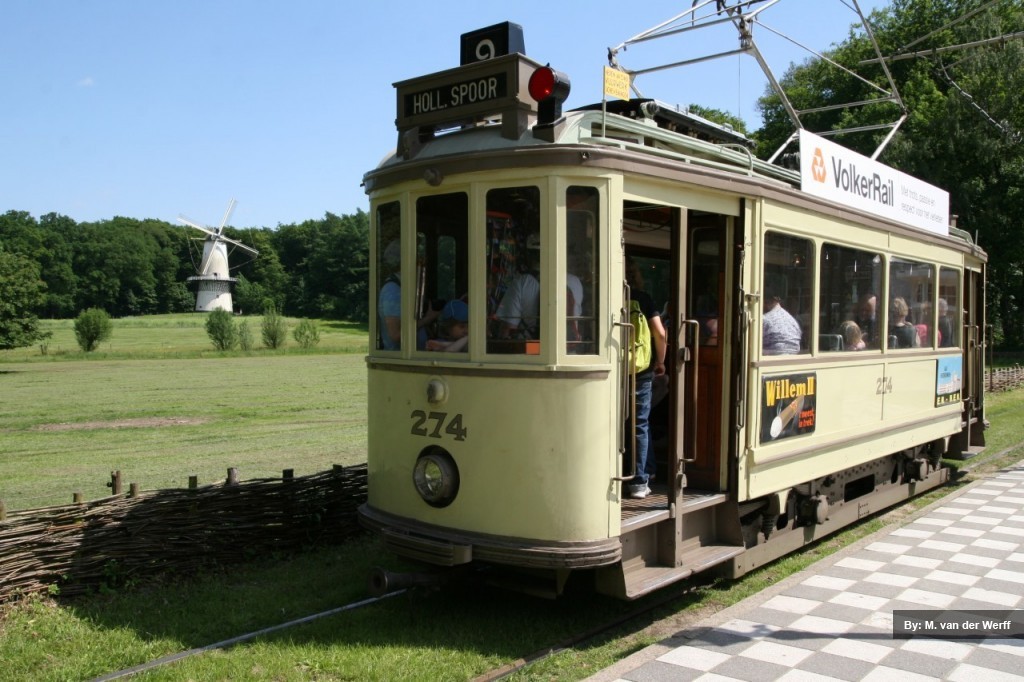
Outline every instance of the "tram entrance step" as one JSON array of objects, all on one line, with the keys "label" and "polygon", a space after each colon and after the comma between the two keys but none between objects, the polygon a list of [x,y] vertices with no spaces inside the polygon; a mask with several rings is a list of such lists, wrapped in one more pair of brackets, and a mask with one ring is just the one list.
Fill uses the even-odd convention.
[{"label": "tram entrance step", "polygon": [[986,448],[983,446],[967,446],[958,453],[953,455],[947,455],[950,459],[965,460],[972,458],[982,453]]},{"label": "tram entrance step", "polygon": [[630,566],[625,566],[625,596],[630,599],[636,599],[670,584],[717,565],[726,562],[742,553],[745,549],[741,546],[721,545],[698,546],[683,554],[681,566],[675,567],[649,565],[632,561]]}]

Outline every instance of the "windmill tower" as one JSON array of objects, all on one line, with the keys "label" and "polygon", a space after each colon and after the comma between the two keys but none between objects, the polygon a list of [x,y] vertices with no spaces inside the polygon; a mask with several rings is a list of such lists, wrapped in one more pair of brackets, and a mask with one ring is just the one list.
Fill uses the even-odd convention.
[{"label": "windmill tower", "polygon": [[208,235],[203,239],[203,255],[195,276],[188,277],[188,281],[196,283],[196,302],[195,311],[200,312],[208,312],[219,309],[233,312],[232,285],[238,279],[230,277],[228,245],[251,254],[254,258],[259,255],[257,250],[223,235],[224,229],[237,202],[233,198],[229,203],[219,228],[214,230],[200,225],[180,215],[179,221]]}]

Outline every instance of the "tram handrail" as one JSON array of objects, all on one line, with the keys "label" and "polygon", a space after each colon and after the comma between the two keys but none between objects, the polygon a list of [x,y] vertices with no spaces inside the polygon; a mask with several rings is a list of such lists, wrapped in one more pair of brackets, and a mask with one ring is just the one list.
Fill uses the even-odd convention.
[{"label": "tram handrail", "polygon": [[[636,440],[636,422],[631,417],[635,414],[636,406],[636,374],[633,370],[631,352],[635,337],[635,329],[631,322],[626,307],[620,311],[620,319],[612,324],[623,329],[624,333],[623,347],[624,351],[621,358],[621,375],[623,379],[623,389],[621,395],[621,405],[623,418],[629,420],[631,427],[629,435],[633,442],[631,472],[627,475],[623,474],[612,479],[616,481],[626,481],[631,480],[636,476],[637,450],[635,446]],[[626,446],[625,435],[620,428],[619,445],[620,462],[624,461]],[[625,300],[629,301],[629,288],[626,284],[624,291],[626,295]]]},{"label": "tram handrail", "polygon": [[691,388],[690,411],[690,439],[689,458],[684,454],[683,463],[693,463],[697,461],[698,433],[698,421],[699,373],[699,345],[701,324],[697,319],[685,319],[681,321],[680,332],[687,328],[691,328],[693,342],[689,344],[689,339],[684,338],[684,346],[691,349],[689,360],[692,364],[691,374],[692,378],[690,382]]}]

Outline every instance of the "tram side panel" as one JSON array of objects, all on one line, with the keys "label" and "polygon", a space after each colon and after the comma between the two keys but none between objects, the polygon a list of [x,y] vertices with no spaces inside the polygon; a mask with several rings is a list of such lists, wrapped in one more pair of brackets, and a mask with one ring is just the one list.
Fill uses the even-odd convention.
[{"label": "tram side panel", "polygon": [[[433,373],[371,369],[368,393],[369,415],[369,506],[417,523],[443,527],[447,529],[543,541],[595,541],[618,535],[619,515],[612,479],[616,474],[614,421],[607,418],[615,409],[607,378],[546,377],[523,373],[523,377],[449,374],[436,367]],[[431,448],[444,448],[458,466],[459,489],[449,505],[437,508],[423,502],[412,481],[418,457]],[[443,381],[448,398],[440,404],[427,401],[428,382]]]}]

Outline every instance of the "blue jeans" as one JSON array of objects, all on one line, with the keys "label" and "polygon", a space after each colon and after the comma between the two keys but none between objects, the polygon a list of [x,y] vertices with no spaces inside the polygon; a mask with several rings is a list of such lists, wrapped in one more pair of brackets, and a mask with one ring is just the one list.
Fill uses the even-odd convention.
[{"label": "blue jeans", "polygon": [[[636,381],[635,423],[636,437],[635,445],[636,449],[636,475],[630,483],[636,485],[646,484],[655,477],[656,467],[650,435],[649,422],[652,394],[653,372],[649,372],[637,376]],[[627,425],[627,453],[632,453],[634,445],[630,441],[632,434],[632,419]]]}]

